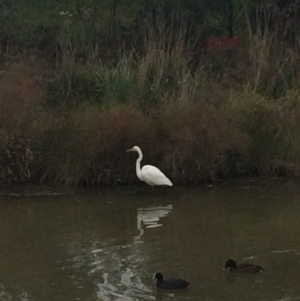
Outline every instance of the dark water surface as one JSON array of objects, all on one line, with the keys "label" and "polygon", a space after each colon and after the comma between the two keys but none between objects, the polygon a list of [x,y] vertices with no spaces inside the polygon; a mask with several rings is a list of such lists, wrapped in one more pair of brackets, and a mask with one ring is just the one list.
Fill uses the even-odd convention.
[{"label": "dark water surface", "polygon": [[[52,197],[20,198],[0,198],[0,301],[20,300],[24,301],[117,300],[133,301],[138,300],[220,300],[224,301],[271,300],[277,301],[300,300],[300,184],[295,182],[269,181],[257,185],[248,180],[210,188],[166,188],[153,190],[146,186],[135,194],[128,193],[136,188],[130,188],[121,192],[94,192]],[[157,289],[152,279],[153,273],[160,271],[167,277],[180,277],[192,283],[186,291],[162,291]],[[256,275],[236,275],[222,270],[227,258],[256,263],[264,267],[266,272]]]}]

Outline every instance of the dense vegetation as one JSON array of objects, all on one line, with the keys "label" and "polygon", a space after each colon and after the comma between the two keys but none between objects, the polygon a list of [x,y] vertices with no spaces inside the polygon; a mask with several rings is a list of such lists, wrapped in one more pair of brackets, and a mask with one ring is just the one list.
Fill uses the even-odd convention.
[{"label": "dense vegetation", "polygon": [[135,156],[124,151],[137,144],[145,153],[145,162],[159,166],[175,183],[200,183],[207,180],[246,176],[275,176],[298,175],[300,164],[300,122],[299,40],[300,34],[298,1],[186,0],[76,0],[0,0],[1,71],[0,76],[0,169],[2,182],[40,183],[56,181],[69,184],[108,185],[136,180],[134,169]]}]

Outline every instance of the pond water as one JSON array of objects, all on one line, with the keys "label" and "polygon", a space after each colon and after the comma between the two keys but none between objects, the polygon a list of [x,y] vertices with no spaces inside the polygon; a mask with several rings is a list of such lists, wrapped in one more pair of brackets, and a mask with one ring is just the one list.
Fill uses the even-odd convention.
[{"label": "pond water", "polygon": [[[122,300],[129,301],[152,300],[202,300],[277,301],[300,300],[300,186],[298,182],[271,180],[257,184],[250,181],[242,181],[210,187],[186,188],[180,187],[151,189],[145,185],[140,188],[131,187],[117,191],[84,192],[52,197],[18,198],[0,198],[0,301],[51,301],[67,301],[72,300],[97,301]],[[238,275],[222,270],[227,258],[259,264],[265,268],[264,273],[253,275]],[[166,278],[182,278],[192,283],[184,291],[164,291],[157,289],[152,278],[155,272],[162,272]]]}]

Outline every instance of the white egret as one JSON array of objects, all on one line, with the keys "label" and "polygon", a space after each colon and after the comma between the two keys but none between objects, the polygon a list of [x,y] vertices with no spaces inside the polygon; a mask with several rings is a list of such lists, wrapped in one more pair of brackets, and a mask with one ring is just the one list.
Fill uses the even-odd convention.
[{"label": "white egret", "polygon": [[136,172],[137,176],[140,180],[145,182],[153,188],[153,186],[161,185],[166,186],[173,186],[173,184],[157,167],[150,165],[144,165],[141,170],[141,168],[140,164],[143,158],[143,155],[141,150],[138,146],[134,146],[134,147],[128,150],[127,151],[127,152],[132,151],[136,151],[139,155],[139,156],[136,162]]}]

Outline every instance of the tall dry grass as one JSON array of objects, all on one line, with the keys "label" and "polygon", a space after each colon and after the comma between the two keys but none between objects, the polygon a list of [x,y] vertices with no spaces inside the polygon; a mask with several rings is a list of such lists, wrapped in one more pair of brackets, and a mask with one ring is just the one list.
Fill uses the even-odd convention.
[{"label": "tall dry grass", "polygon": [[299,50],[297,45],[287,38],[289,31],[295,31],[295,28],[291,28],[290,21],[286,20],[287,11],[280,11],[276,5],[265,5],[257,8],[255,21],[251,24],[248,15],[248,53],[249,71],[248,86],[252,92],[258,93],[269,98],[279,98],[285,95],[288,89],[292,87],[295,76],[299,67]]},{"label": "tall dry grass", "polygon": [[30,59],[22,62],[14,62],[10,64],[9,68],[3,68],[0,83],[0,175],[2,180],[10,182],[18,181],[25,182],[31,179],[31,164],[33,160],[33,154],[31,142],[43,132],[41,125],[46,122],[47,118],[43,108],[44,102],[44,97],[41,88],[42,75],[40,72],[42,68],[39,62]]},{"label": "tall dry grass", "polygon": [[300,150],[299,102],[300,88],[298,74],[299,64],[298,47],[286,42],[280,34],[269,27],[255,31],[250,28],[247,43],[236,50],[210,54],[204,51],[197,66],[191,67],[195,46],[189,41],[187,27],[183,25],[169,29],[161,25],[158,32],[150,27],[145,35],[144,52],[119,52],[118,60],[105,61],[97,52],[85,60],[79,60],[75,47],[62,53],[56,64],[46,68],[37,59],[25,60],[21,63],[9,63],[3,70],[0,83],[0,134],[2,179],[8,181],[57,182],[69,184],[106,185],[125,183],[137,180],[135,173],[135,156],[124,151],[137,144],[144,150],[144,162],[158,166],[176,183],[198,183],[209,180],[238,176],[299,174]]}]

